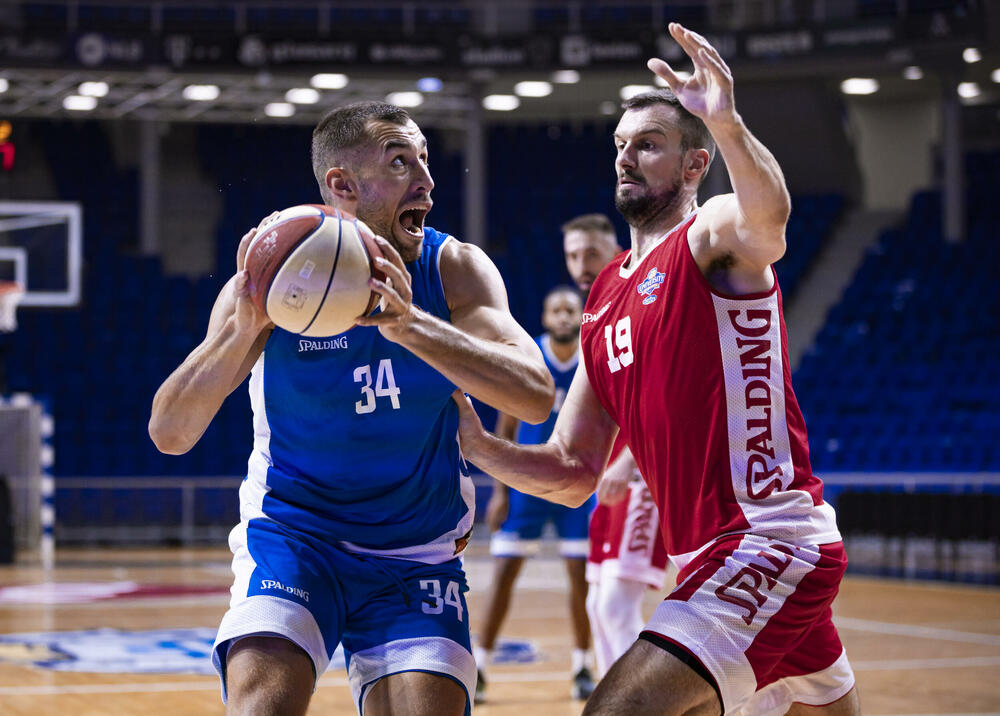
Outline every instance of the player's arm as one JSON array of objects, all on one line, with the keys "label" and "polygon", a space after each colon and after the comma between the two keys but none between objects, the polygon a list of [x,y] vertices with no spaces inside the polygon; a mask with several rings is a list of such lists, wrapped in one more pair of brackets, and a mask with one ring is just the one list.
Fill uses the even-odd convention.
[{"label": "player's arm", "polygon": [[459,393],[454,396],[460,408],[460,438],[463,455],[484,471],[518,491],[538,496],[550,501],[574,507],[582,505],[594,491],[604,470],[618,427],[598,401],[581,362],[578,367],[565,401],[559,413],[553,432],[547,443],[540,445],[519,445],[490,434],[483,429],[470,401]]},{"label": "player's arm", "polygon": [[[486,508],[486,520],[490,530],[495,532],[506,519],[509,509],[509,487],[498,480],[494,480],[493,490]],[[498,413],[497,421],[494,430],[494,435],[511,442],[516,442],[520,424],[519,420],[503,413]]]},{"label": "player's arm", "polygon": [[263,349],[271,330],[271,323],[249,298],[247,285],[248,277],[242,266],[246,249],[256,231],[252,230],[243,237],[237,257],[238,271],[222,289],[213,307],[205,339],[162,384],[154,396],[148,430],[155,445],[162,453],[183,454],[197,443],[227,396],[246,378]]},{"label": "player's arm", "polygon": [[598,485],[597,492],[599,503],[607,505],[613,505],[622,501],[628,493],[629,486],[637,470],[637,465],[629,447],[626,446],[608,466]]},{"label": "player's arm", "polygon": [[703,121],[714,139],[727,167],[733,187],[733,193],[712,198],[701,208],[695,229],[707,231],[709,250],[704,258],[709,261],[722,254],[731,254],[748,269],[762,271],[783,256],[785,248],[785,228],[791,209],[790,199],[781,169],[772,153],[752,135],[735,108],[732,73],[718,52],[699,34],[672,22],[669,32],[693,61],[695,73],[686,80],[678,77],[664,61],[656,59],[649,60],[649,68],[666,81],[683,106]]},{"label": "player's arm", "polygon": [[463,391],[504,413],[530,423],[540,423],[549,416],[554,400],[554,383],[537,345],[510,314],[505,287],[499,272],[483,251],[473,245],[453,241],[441,248],[440,271],[446,299],[451,313],[451,323],[444,321],[412,305],[411,278],[397,251],[387,242],[379,237],[379,245],[386,257],[380,265],[391,282],[391,286],[372,278],[370,286],[382,296],[382,313],[358,319],[358,325],[377,325],[387,338],[404,346],[444,375]]}]

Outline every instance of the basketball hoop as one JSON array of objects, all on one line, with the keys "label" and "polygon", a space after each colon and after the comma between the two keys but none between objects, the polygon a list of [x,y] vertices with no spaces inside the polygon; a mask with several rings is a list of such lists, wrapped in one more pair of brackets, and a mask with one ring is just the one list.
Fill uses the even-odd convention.
[{"label": "basketball hoop", "polygon": [[24,289],[20,284],[10,281],[0,281],[0,333],[6,333],[13,332],[17,327],[16,315],[17,307],[24,294]]}]

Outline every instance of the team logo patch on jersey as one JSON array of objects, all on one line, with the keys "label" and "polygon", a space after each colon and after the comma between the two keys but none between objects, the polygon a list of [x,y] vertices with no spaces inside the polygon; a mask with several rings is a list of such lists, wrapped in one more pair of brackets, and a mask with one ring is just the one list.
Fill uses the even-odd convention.
[{"label": "team logo patch on jersey", "polygon": [[665,273],[659,271],[654,266],[649,272],[644,280],[638,284],[637,289],[638,294],[644,297],[642,303],[648,305],[654,302],[657,298],[655,292],[663,283],[665,279]]}]

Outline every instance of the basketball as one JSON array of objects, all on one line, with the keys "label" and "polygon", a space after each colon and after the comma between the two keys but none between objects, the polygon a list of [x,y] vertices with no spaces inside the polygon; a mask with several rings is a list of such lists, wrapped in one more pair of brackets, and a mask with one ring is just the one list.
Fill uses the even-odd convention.
[{"label": "basketball", "polygon": [[280,328],[293,333],[309,336],[332,336],[350,329],[358,317],[371,313],[380,297],[369,288],[368,281],[373,276],[384,281],[384,274],[375,268],[374,259],[382,256],[370,228],[352,215],[329,206],[309,204],[287,208],[261,226],[247,250],[245,267],[249,274],[250,295],[255,304]]}]

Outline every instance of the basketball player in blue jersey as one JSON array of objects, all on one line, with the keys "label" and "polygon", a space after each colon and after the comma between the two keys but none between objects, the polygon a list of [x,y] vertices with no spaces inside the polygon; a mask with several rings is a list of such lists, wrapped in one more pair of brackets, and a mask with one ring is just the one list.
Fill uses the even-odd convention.
[{"label": "basketball player in blue jersey", "polygon": [[249,375],[255,437],[246,479],[240,489],[241,521],[230,536],[235,578],[229,610],[222,619],[213,656],[230,714],[305,714],[314,686],[339,642],[343,644],[352,694],[360,714],[461,714],[469,711],[477,673],[469,638],[466,581],[459,556],[469,539],[475,497],[457,443],[458,414],[451,394],[460,389],[506,413],[535,424],[548,418],[555,390],[538,347],[511,316],[500,273],[481,250],[424,225],[433,189],[425,137],[403,109],[369,101],[333,110],[313,131],[312,164],[325,203],[358,216],[378,235],[386,281],[370,281],[381,298],[380,310],[334,340],[307,340],[274,327],[249,299],[243,259],[255,229],[244,235],[237,253],[237,271],[222,290],[211,315],[206,338],[165,381],[154,398],[149,431],[159,450],[183,454],[200,438],[227,395]]},{"label": "basketball player in blue jersey", "polygon": [[[513,588],[525,558],[537,553],[543,528],[551,520],[559,537],[560,551],[565,560],[570,582],[570,617],[574,634],[574,648],[572,656],[572,697],[585,700],[595,688],[587,662],[590,639],[590,631],[586,609],[587,589],[585,565],[588,549],[588,526],[591,512],[596,502],[594,496],[580,507],[571,508],[518,492],[497,481],[487,509],[487,520],[494,531],[490,551],[495,558],[494,576],[487,598],[485,613],[475,652],[479,672],[476,697],[478,702],[484,701],[488,667],[498,634],[507,613]],[[579,337],[583,304],[579,292],[568,286],[559,286],[549,291],[543,302],[542,323],[547,332],[536,339],[556,384],[556,397],[550,417],[542,424],[521,426],[517,418],[504,414],[499,414],[495,432],[500,437],[525,444],[541,444],[548,439],[577,367]]]}]

